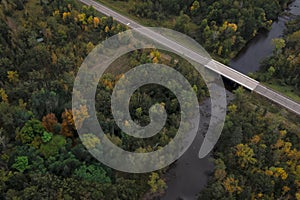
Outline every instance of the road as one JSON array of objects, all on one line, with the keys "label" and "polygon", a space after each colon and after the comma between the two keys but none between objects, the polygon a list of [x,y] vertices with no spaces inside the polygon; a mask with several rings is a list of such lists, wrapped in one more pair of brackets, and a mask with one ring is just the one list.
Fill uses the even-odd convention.
[{"label": "road", "polygon": [[300,104],[262,85],[257,81],[227,66],[215,60],[207,61],[207,58],[206,58],[190,49],[183,46],[177,42],[170,39],[141,25],[134,21],[118,13],[95,1],[91,0],[78,0],[87,5],[92,6],[98,11],[108,16],[112,17],[117,21],[131,28],[144,28],[142,29],[137,29],[138,32],[143,35],[148,37],[153,40],[169,48],[174,50],[180,54],[185,56],[197,62],[206,63],[205,66],[215,72],[233,81],[250,90],[259,94],[276,103],[297,114],[300,115]]}]

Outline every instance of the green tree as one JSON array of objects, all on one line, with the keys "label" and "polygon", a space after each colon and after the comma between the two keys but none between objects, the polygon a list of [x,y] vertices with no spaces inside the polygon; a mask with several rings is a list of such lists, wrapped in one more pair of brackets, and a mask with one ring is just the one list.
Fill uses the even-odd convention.
[{"label": "green tree", "polygon": [[281,38],[276,38],[272,40],[272,42],[274,45],[275,46],[275,50],[276,54],[278,54],[282,52],[282,50],[286,45],[285,40]]},{"label": "green tree", "polygon": [[181,12],[179,16],[177,18],[175,24],[174,29],[183,33],[187,33],[188,32],[190,28],[189,24],[191,19],[190,18],[190,17],[182,12]]},{"label": "green tree", "polygon": [[88,166],[84,165],[79,168],[75,170],[74,174],[76,177],[87,181],[99,183],[111,183],[111,182],[110,178],[106,175],[106,171],[100,166],[96,165],[90,165]]},{"label": "green tree", "polygon": [[[54,135],[51,140],[46,143],[41,144],[39,151],[47,158],[49,158],[51,156],[56,156],[59,152],[59,150],[65,146],[66,142],[65,138],[63,136],[59,135]],[[47,137],[47,141],[49,138],[50,137]]]},{"label": "green tree", "polygon": [[41,138],[44,143],[45,143],[49,142],[52,138],[53,134],[46,131],[45,130]]},{"label": "green tree", "polygon": [[19,156],[15,159],[15,163],[12,166],[13,168],[18,170],[19,171],[23,173],[27,168],[28,170],[29,166],[28,157],[26,156]]},{"label": "green tree", "polygon": [[16,139],[20,140],[23,144],[27,143],[29,144],[33,141],[36,136],[42,136],[45,131],[45,129],[40,121],[36,119],[32,119],[28,121],[27,121],[23,128],[19,131],[17,132]]}]

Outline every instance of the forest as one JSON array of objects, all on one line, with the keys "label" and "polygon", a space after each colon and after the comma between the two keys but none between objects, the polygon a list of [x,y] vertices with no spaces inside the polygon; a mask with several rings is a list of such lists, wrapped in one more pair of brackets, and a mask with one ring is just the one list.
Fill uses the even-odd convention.
[{"label": "forest", "polygon": [[275,47],[271,56],[263,61],[261,70],[257,73],[252,75],[254,78],[266,84],[272,88],[285,94],[296,101],[300,102],[300,66],[300,47],[299,49],[300,41],[300,19],[298,16],[296,19],[292,20],[286,24],[287,27],[284,33],[284,38],[277,38],[272,41]]},{"label": "forest", "polygon": [[[228,112],[225,126],[215,152],[214,157],[215,168],[208,186],[200,194],[200,199],[300,199],[300,154],[299,150],[300,128],[300,124],[299,117],[293,115],[274,107],[273,108],[261,99],[256,99],[248,94],[240,87],[235,93],[235,99],[228,107]],[[297,17],[287,23],[283,38],[277,38],[273,39],[274,50],[271,56],[262,61],[260,71],[250,75],[259,81],[275,90],[279,91],[296,101],[300,102],[299,84],[300,66],[299,58],[300,32],[300,18]]]},{"label": "forest", "polygon": [[[0,24],[3,31],[1,35],[0,82],[0,111],[4,114],[0,116],[0,137],[1,147],[0,165],[1,199],[136,199],[140,199],[143,195],[154,196],[160,195],[167,186],[161,177],[165,169],[156,172],[143,174],[126,174],[112,169],[100,163],[90,154],[86,148],[92,148],[99,144],[99,139],[88,134],[84,137],[85,148],[76,131],[71,108],[71,98],[74,79],[79,67],[89,52],[102,40],[128,28],[115,22],[111,17],[107,17],[97,14],[93,8],[85,6],[73,0],[33,1],[1,2]],[[129,151],[140,152],[152,151],[166,145],[174,136],[179,123],[179,105],[175,96],[163,87],[145,87],[138,90],[131,99],[130,110],[133,118],[141,124],[149,123],[148,109],[157,102],[166,108],[168,113],[167,126],[158,134],[149,140],[138,140],[120,131],[114,121],[110,112],[110,98],[115,82],[122,76],[122,72],[143,63],[165,63],[178,70],[190,80],[200,100],[208,96],[206,85],[194,69],[185,60],[176,60],[172,56],[165,56],[155,49],[148,49],[133,52],[118,59],[111,69],[99,81],[96,98],[97,118],[104,123],[103,128],[112,142]],[[82,107],[81,113],[84,117],[87,109]]]},{"label": "forest", "polygon": [[234,101],[230,103],[223,132],[214,152],[214,159],[215,167],[208,185],[200,194],[199,199],[263,199],[267,200],[276,199],[300,199],[300,155],[299,136],[300,124],[299,117],[290,113],[267,101],[257,95],[248,93],[242,87],[234,91],[235,95]]},{"label": "forest", "polygon": [[[155,193],[161,188],[155,183],[161,183],[163,188],[165,183],[160,180],[159,173],[140,175],[122,174],[103,165],[93,158],[81,143],[75,130],[71,109],[71,94],[75,75],[83,60],[96,44],[107,37],[127,29],[110,18],[98,15],[93,8],[84,6],[72,0],[63,1],[59,0],[47,1],[1,1],[0,20],[1,31],[0,86],[0,133],[1,150],[0,163],[0,199],[129,199],[137,199],[152,187]],[[102,87],[110,88],[111,80],[108,76],[102,83]],[[113,136],[112,139],[119,140]]]},{"label": "forest", "polygon": [[221,60],[226,63],[232,58],[244,47],[246,43],[260,32],[268,30],[273,22],[283,10],[292,1],[286,0],[269,0],[265,1],[261,0],[254,1],[224,0],[220,1],[206,0],[201,1],[195,0],[188,0],[184,1],[178,0],[97,0],[125,14],[128,14],[136,20],[142,22],[143,25],[167,27],[189,35],[195,39],[214,57]]},{"label": "forest", "polygon": [[[130,200],[147,198],[154,199],[163,194],[167,186],[164,177],[166,169],[144,174],[130,174],[117,171],[106,166],[94,159],[86,149],[100,144],[98,139],[90,135],[85,136],[85,147],[77,134],[71,109],[73,82],[81,63],[97,44],[109,37],[128,29],[110,17],[99,14],[91,7],[87,7],[75,0],[0,0],[0,113],[0,199],[115,199]],[[209,185],[200,194],[200,199],[300,199],[299,129],[299,118],[261,98],[240,88],[234,91],[236,99],[228,106],[228,113],[222,136],[213,154],[215,166]],[[210,52],[226,61],[232,57],[259,31],[269,28],[273,20],[287,5],[288,1],[209,1],[179,1],[175,0],[143,1],[127,0],[131,5],[127,13],[143,18],[169,23],[169,27],[192,36]],[[113,120],[110,110],[110,96],[116,83],[124,72],[140,64],[149,63],[161,63],[166,64],[181,72],[190,82],[197,95],[200,102],[209,96],[205,83],[188,62],[152,48],[133,52],[118,59],[99,81],[96,97],[96,107],[98,120],[105,122],[103,128],[112,142],[126,150],[136,152],[146,152],[158,149],[169,143],[175,135],[180,121],[180,107],[175,95],[163,87],[145,86],[135,92],[130,101],[130,112],[134,120],[143,125],[149,123],[148,109],[157,103],[166,108],[168,115],[166,126],[160,133],[149,139],[135,139],[122,132]],[[257,77],[265,82],[274,81],[293,87],[295,91],[299,91],[299,63],[295,65],[299,56],[299,33],[299,20],[295,20],[288,25],[286,37],[273,41],[277,44],[273,56],[262,64],[266,67]],[[85,116],[86,111],[84,106],[81,111]],[[121,1],[112,1],[116,4]]]}]

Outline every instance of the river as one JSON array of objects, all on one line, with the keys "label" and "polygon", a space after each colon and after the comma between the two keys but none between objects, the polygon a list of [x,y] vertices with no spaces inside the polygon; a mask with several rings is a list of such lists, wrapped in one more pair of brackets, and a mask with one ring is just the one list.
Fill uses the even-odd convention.
[{"label": "river", "polygon": [[[282,37],[285,27],[285,23],[291,18],[287,16],[281,16],[272,24],[271,31],[267,32],[260,33],[248,43],[246,47],[238,54],[238,56],[231,61],[230,66],[231,67],[247,75],[250,72],[255,72],[259,70],[260,66],[260,62],[265,58],[271,55],[274,48],[272,43],[272,39]],[[300,0],[297,0],[289,5],[289,9],[285,12],[292,16],[296,16],[300,14]]]},{"label": "river", "polygon": [[[167,173],[167,185],[168,187],[166,193],[162,199],[165,200],[190,200],[197,199],[197,196],[201,190],[207,183],[209,176],[209,172],[211,172],[213,168],[213,164],[210,159],[210,156],[206,156],[205,158],[201,159],[198,158],[199,151],[209,124],[210,116],[210,112],[211,108],[210,99],[206,99],[200,106],[200,113],[201,115],[199,125],[199,131],[195,139],[192,144],[179,160],[176,161]],[[233,100],[233,94],[227,91],[227,100]]]},{"label": "river", "polygon": [[[198,153],[203,140],[203,136],[208,126],[209,118],[210,104],[209,99],[203,102],[200,108],[201,114],[200,130],[193,143],[180,159],[175,162],[166,175],[167,189],[165,195],[160,199],[167,200],[195,200],[200,191],[204,188],[207,183],[209,176],[209,172],[211,172],[213,168],[213,163],[209,160],[210,155],[203,159],[198,159]],[[236,58],[231,61],[230,66],[235,69],[245,74],[259,70],[260,62],[265,58],[271,55],[273,48],[272,39],[282,37],[285,28],[285,24],[290,18],[286,16],[281,16],[277,21],[273,22],[270,32],[260,33],[248,43],[246,47],[240,52]],[[300,14],[300,0],[296,0],[291,4],[286,12],[295,16]],[[228,102],[232,99],[232,94],[228,91]]]}]

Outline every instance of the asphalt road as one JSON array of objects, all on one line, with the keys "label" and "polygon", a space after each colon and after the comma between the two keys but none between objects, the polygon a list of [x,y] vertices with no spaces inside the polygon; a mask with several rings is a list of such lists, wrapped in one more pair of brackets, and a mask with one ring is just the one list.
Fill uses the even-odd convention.
[{"label": "asphalt road", "polygon": [[165,46],[166,47],[174,50],[185,57],[187,57],[195,61],[204,64],[208,68],[217,73],[239,84],[246,88],[259,94],[267,98],[280,105],[297,114],[300,115],[300,104],[282,95],[277,92],[275,92],[268,88],[263,86],[257,81],[227,66],[217,61],[213,60],[209,60],[204,56],[190,49],[183,46],[177,41],[172,40],[139,24],[132,20],[118,13],[95,1],[91,0],[78,0],[87,5],[92,6],[98,11],[108,16],[112,16],[116,20],[121,23],[131,28],[143,28],[141,29],[136,29],[139,33]]}]

